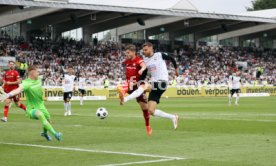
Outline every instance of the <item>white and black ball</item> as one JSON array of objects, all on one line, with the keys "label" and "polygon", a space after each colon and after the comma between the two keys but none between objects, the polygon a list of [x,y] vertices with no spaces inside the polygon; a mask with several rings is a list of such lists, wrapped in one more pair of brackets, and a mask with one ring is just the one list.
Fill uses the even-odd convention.
[{"label": "white and black ball", "polygon": [[106,108],[102,107],[98,108],[96,112],[96,116],[101,119],[105,119],[108,115],[108,112]]}]

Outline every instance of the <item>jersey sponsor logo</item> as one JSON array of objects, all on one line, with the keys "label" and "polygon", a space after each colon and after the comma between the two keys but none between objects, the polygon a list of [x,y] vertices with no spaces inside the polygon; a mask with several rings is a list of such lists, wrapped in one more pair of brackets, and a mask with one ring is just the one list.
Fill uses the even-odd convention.
[{"label": "jersey sponsor logo", "polygon": [[158,70],[157,69],[156,65],[152,64],[147,67],[149,68],[151,72]]}]

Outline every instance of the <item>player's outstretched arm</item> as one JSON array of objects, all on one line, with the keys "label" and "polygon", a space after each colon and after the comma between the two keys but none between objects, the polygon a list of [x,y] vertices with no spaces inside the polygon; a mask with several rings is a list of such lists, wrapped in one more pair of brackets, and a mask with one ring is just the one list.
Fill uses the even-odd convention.
[{"label": "player's outstretched arm", "polygon": [[3,89],[1,87],[0,91],[1,95],[0,93],[0,100],[3,101],[8,98],[11,97],[12,97],[21,93],[22,91],[23,93],[23,86],[20,84],[18,88],[8,93],[5,93]]},{"label": "player's outstretched arm", "polygon": [[178,73],[178,69],[177,64],[174,58],[164,53],[162,53],[162,56],[163,60],[167,60],[171,61],[175,69],[175,73],[177,77],[179,74]]}]

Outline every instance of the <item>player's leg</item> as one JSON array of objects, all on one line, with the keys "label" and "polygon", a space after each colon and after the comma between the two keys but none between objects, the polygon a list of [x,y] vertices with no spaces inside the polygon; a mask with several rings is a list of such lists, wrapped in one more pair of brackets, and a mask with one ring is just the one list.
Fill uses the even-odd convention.
[{"label": "player's leg", "polygon": [[8,118],[9,108],[10,110],[10,105],[12,100],[8,98],[8,99],[5,100],[5,103],[3,113],[3,118],[0,120],[3,122],[7,122]]},{"label": "player's leg", "polygon": [[67,99],[68,107],[68,116],[71,116],[72,115],[71,108],[71,100],[69,99]]},{"label": "player's leg", "polygon": [[154,101],[149,101],[148,104],[148,109],[151,114],[152,115],[158,117],[166,118],[172,120],[174,128],[175,129],[177,129],[178,125],[178,115],[176,115],[164,112],[164,111],[157,109],[156,110],[157,103]]},{"label": "player's leg", "polygon": [[68,107],[68,116],[71,116],[72,115],[71,108],[71,102],[72,92],[69,92],[69,95],[67,99]]},{"label": "player's leg", "polygon": [[230,106],[232,103],[232,99],[234,92],[233,88],[232,90],[231,88],[230,93],[228,97],[228,102]]},{"label": "player's leg", "polygon": [[22,102],[21,104],[19,95],[17,95],[13,97],[13,99],[17,107],[22,109],[22,110],[26,111],[26,107]]},{"label": "player's leg", "polygon": [[149,92],[151,89],[151,85],[147,83],[143,83],[145,84],[141,84],[138,88],[138,89],[134,91],[129,95],[123,98],[123,103],[136,98],[143,94],[145,92]]},{"label": "player's leg", "polygon": [[83,94],[81,92],[80,97],[80,105],[83,105]]},{"label": "player's leg", "polygon": [[143,115],[145,122],[145,126],[150,126],[150,120],[149,122],[150,118],[150,114],[147,107],[147,103],[143,102],[140,101],[139,104],[141,109],[143,113]]},{"label": "player's leg", "polygon": [[83,102],[84,90],[80,89],[79,92],[80,90],[80,105],[83,105]]},{"label": "player's leg", "polygon": [[239,89],[237,89],[236,94],[236,98],[235,105],[238,105],[239,101]]},{"label": "player's leg", "polygon": [[124,82],[122,85],[118,85],[117,88],[119,96],[121,106],[122,105],[123,105],[124,98],[127,92],[128,94],[129,90],[129,86],[128,82]]},{"label": "player's leg", "polygon": [[[43,130],[44,135],[48,135],[47,132],[48,131],[59,141],[61,141],[62,134],[55,131],[51,124],[49,119],[49,115],[46,114],[50,114],[45,112],[45,113],[39,110],[32,110],[32,117],[39,120],[41,123],[43,127],[44,132]],[[48,118],[45,117],[45,115],[48,116]]]},{"label": "player's leg", "polygon": [[64,116],[67,116],[68,114],[68,109],[69,105],[67,100],[68,96],[68,92],[64,92],[63,98],[64,102],[64,107],[65,113],[64,111]]},{"label": "player's leg", "polygon": [[[52,139],[48,134],[48,130],[44,127],[43,126],[43,131],[41,132],[41,136],[45,138],[47,141],[51,141]],[[48,122],[51,123],[49,119],[48,118]]]},{"label": "player's leg", "polygon": [[159,104],[161,96],[165,91],[167,86],[168,85],[164,82],[160,83],[154,83],[153,89],[151,91],[149,95],[148,110],[151,114],[151,115],[159,117],[166,118],[172,120],[174,128],[175,130],[178,126],[178,115],[174,114],[167,113],[158,109],[155,108],[157,108],[157,104]]},{"label": "player's leg", "polygon": [[143,113],[143,118],[144,116],[145,123],[147,134],[148,135],[150,136],[152,134],[152,130],[150,126],[150,114],[148,110],[147,100],[146,95],[144,92],[140,97],[137,98],[137,102],[138,102]]}]

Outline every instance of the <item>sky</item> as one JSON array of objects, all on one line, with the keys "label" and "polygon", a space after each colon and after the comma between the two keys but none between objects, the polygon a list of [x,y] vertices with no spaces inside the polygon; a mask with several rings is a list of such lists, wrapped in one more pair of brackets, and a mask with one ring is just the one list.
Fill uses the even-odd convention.
[{"label": "sky", "polygon": [[[251,7],[251,1],[253,0],[188,0],[201,12],[211,12],[230,14],[238,14],[246,12],[246,7]],[[148,0],[115,0],[117,1],[111,0],[67,0],[71,3],[78,3],[91,4],[112,5],[129,6],[134,7],[149,8],[162,9],[166,9],[173,6],[179,2],[181,0],[151,0],[151,2],[156,2],[154,6],[150,5],[149,5]],[[189,8],[189,4],[187,2],[186,7]]]},{"label": "sky", "polygon": [[209,12],[214,13],[212,12],[221,13],[234,14],[238,14],[246,12],[246,7],[250,7],[252,6],[251,1],[253,0],[190,0],[191,3],[201,12]]}]

